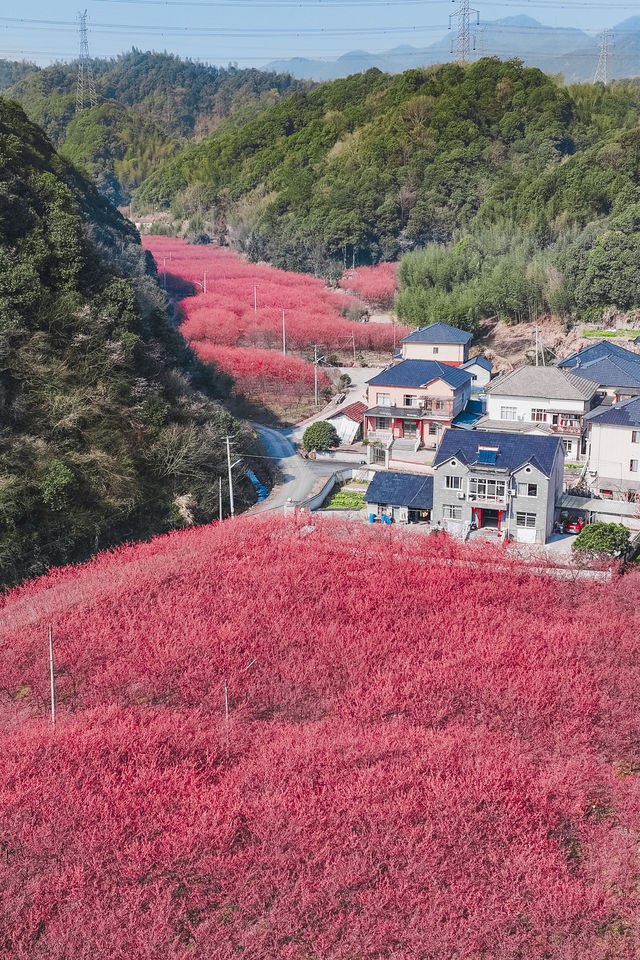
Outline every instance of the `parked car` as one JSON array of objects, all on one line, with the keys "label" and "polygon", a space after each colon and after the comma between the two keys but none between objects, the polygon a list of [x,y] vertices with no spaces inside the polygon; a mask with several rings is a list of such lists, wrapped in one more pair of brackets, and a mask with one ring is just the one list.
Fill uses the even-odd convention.
[{"label": "parked car", "polygon": [[576,517],[570,518],[565,521],[564,528],[565,533],[574,533],[579,534],[585,526],[585,522],[583,519]]}]

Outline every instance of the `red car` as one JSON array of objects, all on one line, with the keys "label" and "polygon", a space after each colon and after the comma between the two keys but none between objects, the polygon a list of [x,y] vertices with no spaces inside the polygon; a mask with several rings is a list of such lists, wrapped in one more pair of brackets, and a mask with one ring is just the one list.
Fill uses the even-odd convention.
[{"label": "red car", "polygon": [[571,518],[565,522],[564,529],[566,533],[580,533],[585,525],[585,521],[579,518]]}]

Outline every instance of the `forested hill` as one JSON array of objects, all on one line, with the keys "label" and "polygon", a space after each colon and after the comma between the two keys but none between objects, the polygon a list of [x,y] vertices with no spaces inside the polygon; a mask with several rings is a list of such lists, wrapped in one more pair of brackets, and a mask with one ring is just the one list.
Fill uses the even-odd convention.
[{"label": "forested hill", "polygon": [[297,94],[237,128],[221,130],[199,145],[190,145],[145,182],[135,195],[138,204],[170,206],[178,218],[208,207],[212,223],[229,223],[233,237],[253,255],[287,267],[313,268],[326,257],[366,260],[389,259],[431,241],[446,241],[477,224],[512,224],[543,233],[559,221],[582,224],[609,211],[622,182],[620,165],[627,162],[615,142],[616,136],[640,123],[640,94],[636,85],[563,87],[537,69],[488,57],[468,67],[452,64],[391,76],[374,70]]},{"label": "forested hill", "polygon": [[[168,319],[166,301],[134,229],[63,159],[17,105],[0,97],[0,585],[41,572],[46,566],[76,560],[107,544],[209,519],[217,513],[218,476],[224,475],[223,435],[233,431],[250,451],[251,437],[216,401],[228,394],[229,380],[200,365]],[[250,490],[239,492],[245,503],[252,498]]]},{"label": "forested hill", "polygon": [[76,114],[76,87],[77,65],[60,63],[41,69],[33,65],[0,61],[0,89],[6,88],[6,96],[20,102],[30,119],[42,127],[58,149],[77,164],[81,164],[96,181],[99,191],[116,203],[128,203],[131,191],[163,160],[173,155],[184,138],[201,138],[233,115],[239,121],[280,101],[294,91],[309,89],[309,82],[294,80],[291,76],[252,69],[219,68],[197,63],[169,54],[133,50],[114,59],[92,59],[98,103]]}]

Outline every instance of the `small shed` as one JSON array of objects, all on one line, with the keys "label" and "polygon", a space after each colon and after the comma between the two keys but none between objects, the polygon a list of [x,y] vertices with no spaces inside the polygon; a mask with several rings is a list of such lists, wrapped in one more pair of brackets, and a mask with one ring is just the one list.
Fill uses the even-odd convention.
[{"label": "small shed", "polygon": [[326,419],[335,427],[342,444],[351,444],[360,438],[364,419],[364,414],[367,408],[365,403],[359,402],[355,402],[339,410]]},{"label": "small shed", "polygon": [[379,471],[375,475],[363,497],[369,506],[369,517],[390,518],[397,523],[408,523],[429,522],[433,505],[433,476],[429,476],[407,473]]},{"label": "small shed", "polygon": [[471,374],[472,378],[472,391],[481,390],[488,385],[491,379],[493,370],[493,364],[483,356],[475,356],[462,364],[461,368]]}]

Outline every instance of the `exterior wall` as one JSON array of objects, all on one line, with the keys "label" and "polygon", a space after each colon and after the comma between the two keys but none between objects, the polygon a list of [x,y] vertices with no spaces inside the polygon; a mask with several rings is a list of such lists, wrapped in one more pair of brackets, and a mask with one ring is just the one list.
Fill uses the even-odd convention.
[{"label": "exterior wall", "polygon": [[339,436],[343,443],[350,444],[354,442],[361,435],[362,429],[362,424],[357,423],[348,417],[344,416],[336,416],[331,418],[328,422],[334,426]]},{"label": "exterior wall", "polygon": [[[442,380],[438,379],[431,382],[425,387],[397,387],[378,385],[369,385],[368,390],[368,407],[394,405],[403,407],[405,395],[417,396],[417,404],[422,400],[436,400],[440,399],[454,404],[454,416],[458,415],[455,411],[456,391]],[[378,394],[389,396],[389,402],[380,403],[377,398]]]},{"label": "exterior wall", "polygon": [[444,344],[410,342],[402,344],[402,359],[435,360],[457,366],[465,362],[468,358],[468,345],[458,344]]},{"label": "exterior wall", "polygon": [[[640,471],[630,471],[630,460],[640,461],[640,444],[632,441],[632,427],[607,424],[599,424],[595,421],[591,425],[589,468],[598,472],[599,476],[618,480],[624,483],[636,484],[640,482]],[[640,431],[640,426],[635,430]]]},{"label": "exterior wall", "polygon": [[586,411],[586,402],[582,400],[560,400],[551,398],[533,397],[516,397],[506,394],[488,393],[487,398],[487,415],[492,419],[501,420],[501,407],[514,407],[516,411],[516,419],[532,423],[532,409],[541,409],[547,411],[556,411],[561,410],[582,417]]},{"label": "exterior wall", "polygon": [[465,366],[466,372],[472,375],[473,379],[471,384],[472,388],[479,389],[486,387],[489,383],[491,379],[491,375],[490,371],[479,365],[474,365]]}]

